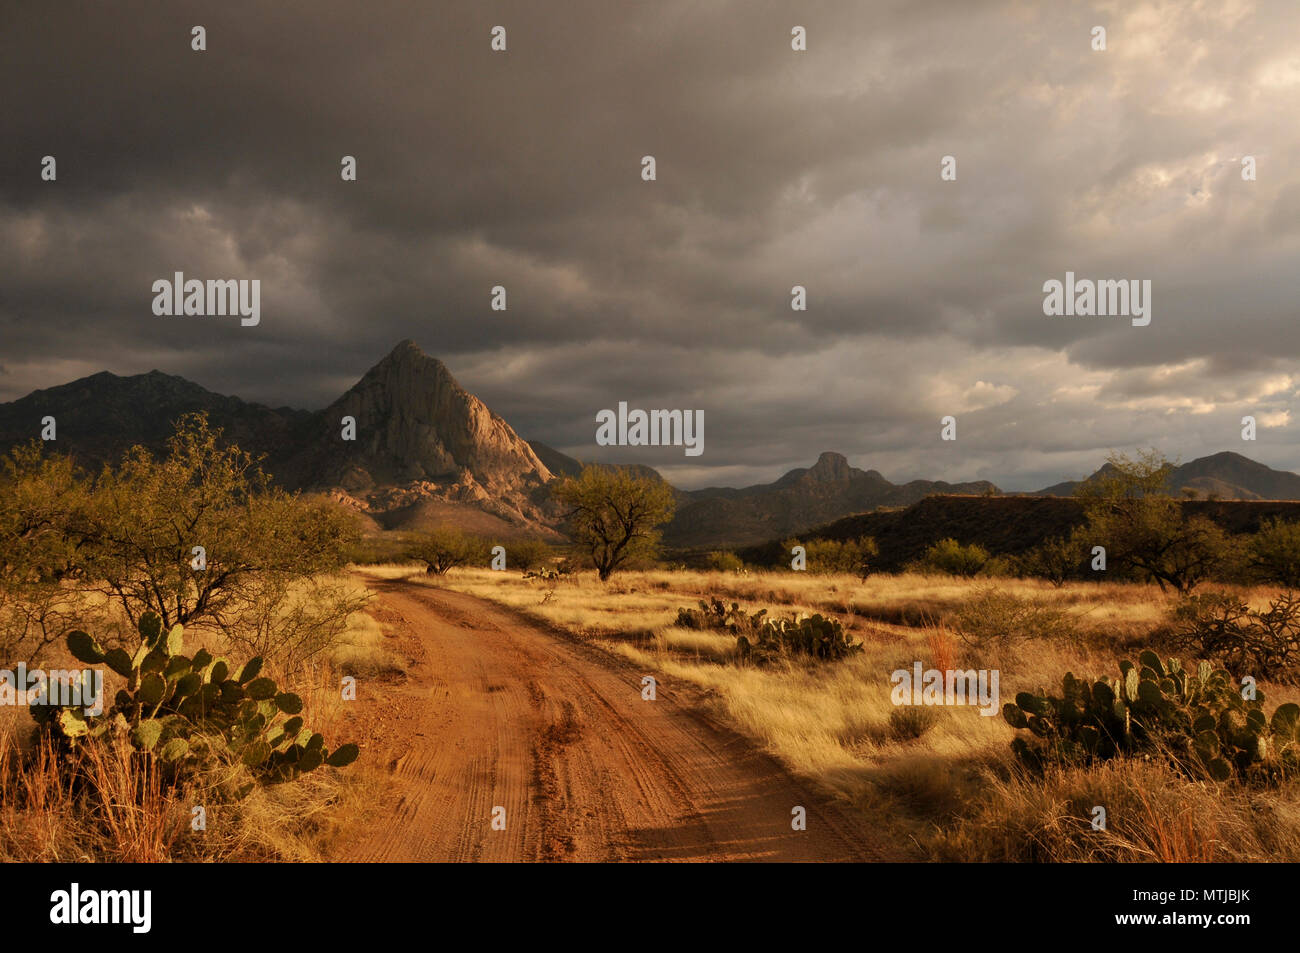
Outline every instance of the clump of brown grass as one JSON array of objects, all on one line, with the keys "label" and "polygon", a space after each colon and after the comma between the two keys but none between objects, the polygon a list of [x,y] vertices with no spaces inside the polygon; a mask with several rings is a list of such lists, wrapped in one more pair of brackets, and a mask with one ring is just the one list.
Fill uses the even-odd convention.
[{"label": "clump of brown grass", "polygon": [[943,672],[953,671],[955,667],[956,648],[955,641],[949,631],[941,627],[933,626],[927,632],[927,641],[933,662],[933,667]]},{"label": "clump of brown grass", "polygon": [[[1258,861],[1300,857],[1300,810],[1291,791],[1257,791],[1188,780],[1158,761],[1117,760],[1088,767],[1056,767],[1039,776],[1016,767],[1005,770],[990,768],[983,773],[985,791],[953,826],[934,835],[929,847],[939,859],[983,861],[1036,861],[1159,862]],[[1097,830],[1093,823],[1097,806],[1105,809],[1105,827]]]}]

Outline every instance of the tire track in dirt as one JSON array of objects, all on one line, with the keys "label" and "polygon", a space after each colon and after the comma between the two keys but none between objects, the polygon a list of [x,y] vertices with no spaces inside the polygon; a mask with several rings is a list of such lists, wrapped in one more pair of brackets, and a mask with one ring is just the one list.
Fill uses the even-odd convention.
[{"label": "tire track in dirt", "polygon": [[[406,682],[361,687],[358,704],[371,704],[381,724],[361,757],[389,770],[393,803],[378,810],[372,828],[343,846],[338,859],[361,861],[595,861],[621,860],[862,861],[897,857],[863,818],[815,792],[812,784],[793,778],[772,758],[703,712],[693,687],[666,685],[661,674],[655,702],[641,700],[640,671],[614,655],[531,622],[513,611],[470,596],[400,580],[366,583],[379,594],[377,614],[389,624],[412,661]],[[807,809],[807,831],[791,831],[791,809],[798,804]],[[506,830],[492,830],[492,810],[505,807]]]}]

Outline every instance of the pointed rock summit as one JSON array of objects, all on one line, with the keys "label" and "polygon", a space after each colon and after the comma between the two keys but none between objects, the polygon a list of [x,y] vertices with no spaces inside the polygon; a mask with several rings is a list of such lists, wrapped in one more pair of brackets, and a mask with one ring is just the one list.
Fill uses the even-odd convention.
[{"label": "pointed rock summit", "polygon": [[811,479],[820,482],[847,482],[851,476],[851,469],[847,459],[843,454],[828,451],[820,454],[815,464],[805,473],[805,479]]},{"label": "pointed rock summit", "polygon": [[490,490],[542,485],[553,475],[505,420],[460,386],[442,362],[425,354],[412,340],[404,340],[323,413],[333,427],[346,416],[354,417],[357,427],[356,450],[347,454],[351,465],[365,469],[374,482],[463,482],[466,472],[478,484]]}]

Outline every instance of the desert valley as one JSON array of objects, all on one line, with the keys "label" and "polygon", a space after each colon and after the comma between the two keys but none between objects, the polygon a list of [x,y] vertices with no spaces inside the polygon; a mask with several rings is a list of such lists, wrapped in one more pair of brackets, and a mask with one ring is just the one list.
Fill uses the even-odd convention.
[{"label": "desert valley", "polygon": [[8,449],[1,508],[0,644],[5,670],[68,672],[85,663],[110,679],[96,713],[83,703],[0,711],[0,854],[14,861],[86,855],[103,860],[1186,860],[1300,858],[1294,766],[1300,750],[1300,600],[1300,478],[1228,451],[1176,466],[1153,452],[1112,458],[1085,479],[1012,495],[985,481],[894,483],[832,451],[768,484],[681,490],[635,459],[597,466],[521,436],[412,341],[403,341],[323,411],[273,408],[214,393],[177,376],[96,374],[0,405],[0,442]]}]

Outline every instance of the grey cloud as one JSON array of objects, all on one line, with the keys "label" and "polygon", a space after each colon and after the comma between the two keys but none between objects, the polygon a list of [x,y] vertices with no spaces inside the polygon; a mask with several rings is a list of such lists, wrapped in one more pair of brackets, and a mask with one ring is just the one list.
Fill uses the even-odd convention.
[{"label": "grey cloud", "polygon": [[[831,448],[892,478],[988,479],[1021,489],[1083,474],[1111,447],[1154,444],[1185,458],[1230,447],[1232,415],[1299,350],[1300,181],[1292,37],[1299,18],[1291,3],[1101,3],[1093,9],[1026,2],[773,3],[432,3],[127,3],[7,8],[0,16],[0,79],[11,100],[0,170],[2,400],[102,368],[125,374],[160,367],[216,390],[279,405],[322,407],[400,339],[411,336],[526,435],[590,457],[593,412],[621,401],[706,409],[705,458],[645,457],[696,484],[766,480]],[[256,330],[152,316],[149,283],[173,272],[263,279],[263,323]],[[1147,329],[1116,319],[1045,318],[1041,282],[1064,275],[1152,278],[1156,315]],[[1274,425],[1249,455],[1290,468],[1297,440]],[[937,414],[960,413],[959,443],[937,445]],[[509,29],[509,53],[490,52],[487,31],[498,22]],[[345,153],[358,157],[359,182],[341,183],[337,163]],[[1092,53],[1087,30],[1106,23],[1111,49]],[[809,53],[788,50],[793,23],[808,27]],[[509,288],[509,312],[487,310],[492,285]],[[1259,155],[1260,180],[1241,182],[1239,158]],[[42,155],[58,156],[58,183],[38,181]],[[958,156],[958,182],[939,182],[939,158]],[[810,310],[789,310],[791,285],[808,286]],[[639,181],[639,158],[658,157],[659,181]],[[208,52],[189,51],[192,24],[208,28]],[[1293,393],[1268,395],[1268,413],[1288,410]]]}]

